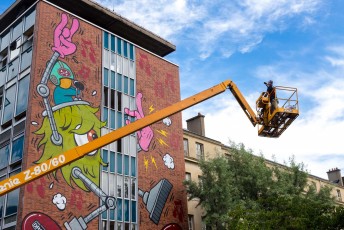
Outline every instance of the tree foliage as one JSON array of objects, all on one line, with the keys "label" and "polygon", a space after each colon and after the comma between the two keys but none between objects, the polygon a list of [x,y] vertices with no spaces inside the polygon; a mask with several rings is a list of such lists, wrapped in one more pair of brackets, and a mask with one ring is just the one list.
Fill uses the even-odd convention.
[{"label": "tree foliage", "polygon": [[330,194],[332,188],[326,187],[316,188],[316,184],[310,183],[307,179],[308,175],[303,164],[297,164],[292,157],[287,167],[282,165],[267,165],[263,157],[258,157],[253,155],[250,150],[246,150],[243,144],[233,145],[230,156],[219,156],[209,160],[200,162],[200,167],[202,171],[202,176],[199,182],[189,181],[184,181],[190,199],[199,198],[199,204],[203,207],[207,214],[205,218],[207,225],[213,226],[217,229],[339,229],[344,226],[344,212],[342,208],[336,207],[333,199]]}]

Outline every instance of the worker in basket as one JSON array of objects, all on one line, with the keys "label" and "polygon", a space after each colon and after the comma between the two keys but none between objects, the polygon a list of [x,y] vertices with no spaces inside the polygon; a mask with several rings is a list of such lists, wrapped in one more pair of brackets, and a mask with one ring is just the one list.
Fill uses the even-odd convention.
[{"label": "worker in basket", "polygon": [[266,83],[265,81],[264,83],[267,87],[267,96],[269,97],[270,105],[271,105],[270,108],[270,113],[272,114],[275,109],[277,108],[277,104],[276,91],[275,87],[273,87],[273,82],[274,81],[270,80]]}]

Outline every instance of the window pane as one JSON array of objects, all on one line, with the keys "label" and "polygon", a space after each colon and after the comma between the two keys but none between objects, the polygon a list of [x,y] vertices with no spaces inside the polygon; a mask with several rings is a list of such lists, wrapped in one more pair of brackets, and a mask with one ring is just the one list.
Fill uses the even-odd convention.
[{"label": "window pane", "polygon": [[136,158],[135,157],[131,157],[131,176],[135,177],[136,175]]},{"label": "window pane", "polygon": [[29,83],[30,83],[29,79],[29,75],[19,81],[18,89],[17,102],[16,111],[16,115],[18,115],[25,111],[26,111],[27,107],[28,96],[29,92]]},{"label": "window pane", "polygon": [[121,74],[117,74],[117,89],[118,91],[122,91],[122,75]]},{"label": "window pane", "polygon": [[21,42],[21,38],[20,38],[15,41],[11,43],[10,50],[10,60],[12,60],[19,55],[20,51]]},{"label": "window pane", "polygon": [[131,201],[131,205],[132,203],[131,208],[131,220],[132,222],[136,222],[136,201]]},{"label": "window pane", "polygon": [[16,40],[22,33],[22,22],[20,19],[20,22],[15,25],[13,29],[12,36],[12,41]]},{"label": "window pane", "polygon": [[134,60],[134,47],[131,43],[130,45],[130,59],[133,60]]},{"label": "window pane", "polygon": [[115,109],[115,91],[116,90],[112,89],[109,91],[111,92],[110,95],[110,107],[111,109]]},{"label": "window pane", "polygon": [[125,177],[124,186],[124,198],[129,198],[129,181],[128,177]]},{"label": "window pane", "polygon": [[115,52],[115,36],[113,35],[111,35],[111,51]]},{"label": "window pane", "polygon": [[117,112],[117,129],[122,127],[122,113],[121,112]]},{"label": "window pane", "polygon": [[117,176],[117,197],[122,197],[122,189],[123,177],[121,176]]},{"label": "window pane", "polygon": [[130,95],[133,96],[134,96],[135,91],[133,90],[135,89],[134,80],[132,79],[130,79]]},{"label": "window pane", "polygon": [[132,185],[131,192],[131,199],[134,200],[136,199],[136,179],[134,178],[132,178],[132,182],[131,187]]},{"label": "window pane", "polygon": [[6,81],[6,71],[7,69],[5,65],[0,71],[0,88]]},{"label": "window pane", "polygon": [[108,107],[108,87],[104,87],[103,89],[104,93],[103,92],[104,96],[103,94],[104,98],[103,97],[104,100],[104,106]]},{"label": "window pane", "polygon": [[[104,162],[104,163],[108,164],[109,160],[108,162],[108,151],[104,149],[102,149],[102,158]],[[102,170],[107,171],[108,169],[108,167],[106,166],[102,166]]]},{"label": "window pane", "polygon": [[117,212],[117,221],[122,221],[122,199],[117,199],[117,204],[116,208]]},{"label": "window pane", "polygon": [[8,192],[7,198],[7,202],[5,212],[5,216],[7,216],[13,214],[17,212],[19,196],[19,193],[20,189],[17,189],[13,191],[9,193]]},{"label": "window pane", "polygon": [[117,93],[117,109],[118,111],[122,111],[122,93],[118,92]]},{"label": "window pane", "polygon": [[124,76],[124,93],[127,94],[128,94],[128,77]]},{"label": "window pane", "polygon": [[24,136],[21,136],[21,137],[13,141],[12,148],[11,163],[13,163],[21,159],[22,159],[24,144]]},{"label": "window pane", "polygon": [[127,49],[128,43],[125,41],[123,41],[123,52],[125,57],[128,57],[128,53]]},{"label": "window pane", "polygon": [[34,11],[29,14],[31,15],[26,16],[25,21],[25,29],[24,29],[25,31],[31,27],[35,22],[35,16],[36,12],[34,9]]},{"label": "window pane", "polygon": [[19,58],[16,59],[9,63],[8,68],[9,68],[8,79],[9,80],[10,80],[17,76],[18,74]]},{"label": "window pane", "polygon": [[125,175],[129,175],[129,157],[130,156],[126,155],[124,157],[124,171]]},{"label": "window pane", "polygon": [[117,53],[121,55],[122,53],[121,39],[119,38],[117,38]]},{"label": "window pane", "polygon": [[108,69],[104,68],[104,84],[105,86],[109,86],[108,81]]},{"label": "window pane", "polygon": [[115,81],[115,77],[116,73],[112,71],[111,72],[111,88],[114,89],[115,89],[115,84],[116,86]]},{"label": "window pane", "polygon": [[1,148],[0,149],[0,169],[1,169],[7,166],[8,164],[10,151],[9,150],[9,145],[7,145]]},{"label": "window pane", "polygon": [[115,210],[114,209],[110,209],[110,220],[115,220]]},{"label": "window pane", "polygon": [[129,221],[129,200],[125,200],[125,208],[124,206],[125,214],[125,221]]},{"label": "window pane", "polygon": [[108,33],[106,32],[104,32],[104,48],[107,49],[108,49]]},{"label": "window pane", "polygon": [[184,150],[184,154],[185,156],[189,156],[189,150],[188,143],[188,139],[183,139]]},{"label": "window pane", "polygon": [[21,71],[22,71],[31,65],[32,55],[32,47],[31,47],[22,54],[21,67]]},{"label": "window pane", "polygon": [[117,173],[122,174],[122,154],[121,153],[117,153]]},{"label": "window pane", "polygon": [[110,127],[111,129],[115,129],[116,127],[115,128],[116,123],[115,122],[115,118],[116,112],[114,110],[110,110]]},{"label": "window pane", "polygon": [[11,119],[13,116],[14,112],[15,94],[16,88],[15,86],[17,85],[12,85],[6,92],[4,102],[4,106],[3,123],[4,123]]},{"label": "window pane", "polygon": [[103,108],[103,113],[102,120],[107,122],[106,126],[108,127],[109,126],[108,121],[108,109],[107,108]]},{"label": "window pane", "polygon": [[114,173],[115,171],[115,152],[110,151],[110,172]]},{"label": "window pane", "polygon": [[4,50],[4,48],[8,47],[9,43],[9,40],[10,34],[8,31],[7,34],[4,35],[1,40],[1,46],[0,51]]},{"label": "window pane", "polygon": [[121,74],[122,74],[122,57],[118,55],[115,56],[117,56],[117,60],[116,64],[117,66],[117,70],[116,71]]}]

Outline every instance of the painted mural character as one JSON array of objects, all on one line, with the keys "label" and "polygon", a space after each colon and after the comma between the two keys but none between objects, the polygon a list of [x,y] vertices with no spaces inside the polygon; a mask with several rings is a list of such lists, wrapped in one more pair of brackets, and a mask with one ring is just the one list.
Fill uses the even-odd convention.
[{"label": "painted mural character", "polygon": [[[83,84],[74,80],[74,75],[71,68],[64,62],[57,58],[63,58],[76,52],[77,48],[72,41],[73,36],[79,28],[79,21],[73,18],[71,27],[67,28],[68,18],[66,14],[61,14],[61,21],[56,27],[54,31],[54,46],[52,47],[53,55],[49,61],[43,75],[41,82],[37,87],[38,93],[42,96],[46,109],[43,113],[44,119],[41,127],[34,133],[40,135],[44,135],[37,148],[43,148],[43,152],[40,159],[35,162],[39,163],[52,158],[74,147],[83,145],[97,138],[100,133],[100,129],[105,126],[105,122],[101,122],[96,115],[99,109],[90,106],[88,102],[81,100],[80,93],[84,88]],[[92,181],[95,185],[99,186],[99,179],[100,165],[105,165],[100,155],[100,150],[95,150],[82,158],[60,169],[63,177],[68,184],[73,188],[73,182],[79,187],[86,191],[90,191],[81,180],[72,176],[72,169],[76,167],[80,168],[82,173]],[[53,95],[55,106],[51,107],[48,98],[49,94],[44,92],[49,92],[47,85],[48,78],[56,86]],[[56,171],[52,174],[56,177]]]},{"label": "painted mural character", "polygon": [[[146,127],[138,131],[137,132],[138,143],[140,148],[139,147],[139,151],[140,149],[146,152],[149,150],[149,147],[154,135],[152,128],[149,126]],[[145,116],[143,112],[142,104],[142,100],[143,96],[142,93],[138,93],[136,97],[136,100],[137,110],[131,110],[127,108],[124,109],[125,114],[137,118],[135,119],[140,119],[144,117]],[[130,123],[130,119],[126,120],[126,124]]]},{"label": "painted mural character", "polygon": [[[100,134],[100,129],[105,126],[105,122],[101,122],[95,114],[98,110],[98,108],[94,108],[88,105],[76,104],[78,105],[67,106],[58,110],[53,113],[54,119],[58,125],[57,130],[59,134],[63,137],[63,141],[61,145],[55,145],[51,140],[52,132],[50,124],[47,117],[43,120],[43,124],[34,134],[45,135],[39,144],[39,148],[43,146],[43,153],[40,158],[40,159],[34,163],[40,163],[57,156],[61,153],[66,151],[74,147],[83,145],[97,138]],[[106,165],[103,161],[100,154],[100,150],[95,150],[82,158],[65,166],[60,169],[65,180],[72,187],[72,182],[76,182],[77,186],[86,191],[88,191],[88,189],[83,182],[75,178],[71,174],[73,167],[77,167],[81,169],[83,174],[87,176],[91,181],[97,185],[99,185],[99,179],[100,165]],[[56,171],[54,171],[52,175],[56,176]]]},{"label": "painted mural character", "polygon": [[55,64],[52,69],[50,76],[50,80],[56,87],[54,90],[53,96],[55,104],[60,104],[68,102],[71,102],[75,100],[81,100],[81,91],[84,90],[84,86],[81,82],[77,81],[74,81],[74,75],[70,67],[64,62],[59,60]]}]

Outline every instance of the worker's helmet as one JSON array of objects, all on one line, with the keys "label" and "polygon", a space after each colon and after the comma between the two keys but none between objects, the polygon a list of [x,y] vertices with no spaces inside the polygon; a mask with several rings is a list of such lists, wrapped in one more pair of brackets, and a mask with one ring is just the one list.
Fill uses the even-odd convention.
[{"label": "worker's helmet", "polygon": [[74,75],[72,71],[69,66],[65,63],[61,61],[57,61],[53,67],[52,72],[51,70],[50,78],[51,82],[55,85],[60,85],[60,80],[63,78],[69,78],[72,80],[74,79]]}]

